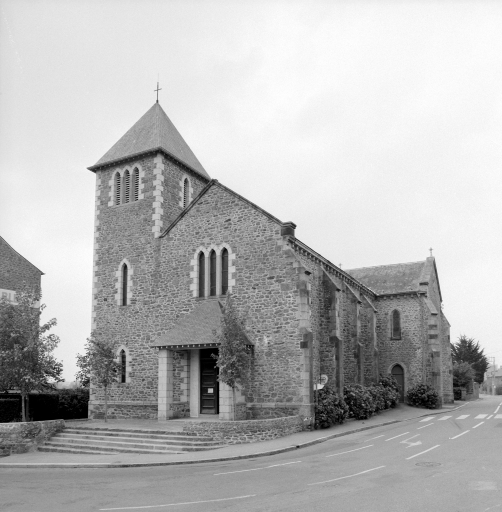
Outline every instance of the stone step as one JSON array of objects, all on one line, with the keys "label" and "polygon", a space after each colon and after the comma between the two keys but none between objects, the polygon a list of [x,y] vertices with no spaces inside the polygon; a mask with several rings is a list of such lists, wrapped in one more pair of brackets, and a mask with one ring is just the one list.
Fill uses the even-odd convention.
[{"label": "stone step", "polygon": [[50,441],[46,444],[55,442],[59,445],[63,444],[67,446],[77,444],[85,446],[102,447],[112,448],[118,451],[123,451],[123,449],[146,449],[152,451],[162,450],[167,451],[172,451],[177,453],[189,451],[200,451],[220,448],[222,445],[216,444],[199,446],[195,444],[189,445],[180,445],[172,442],[168,444],[149,443],[137,442],[137,440],[123,440],[119,441],[115,438],[93,439],[84,438],[80,436],[68,437],[60,437],[57,435],[52,437]]},{"label": "stone step", "polygon": [[139,448],[122,446],[114,447],[103,445],[84,444],[60,442],[50,440],[38,448],[41,451],[47,452],[50,451],[68,453],[82,453],[82,451],[90,453],[100,453],[104,454],[115,453],[130,453],[153,454],[178,454],[182,453],[181,451],[162,449],[150,449],[146,447],[141,447]]},{"label": "stone step", "polygon": [[84,434],[75,432],[67,432],[66,430],[55,435],[52,439],[72,439],[121,442],[148,444],[152,444],[166,446],[174,445],[179,446],[192,446],[209,447],[221,444],[214,440],[199,441],[198,439],[191,440],[181,437],[166,436],[164,439],[163,436],[157,436],[153,438],[146,436],[133,435],[121,436],[116,433],[116,435],[111,435],[99,433],[88,433]]},{"label": "stone step", "polygon": [[189,437],[194,437],[194,434],[188,432],[184,432],[182,429],[176,430],[167,429],[165,430],[160,429],[132,428],[106,427],[101,427],[81,426],[71,427],[69,426],[64,429],[67,430],[78,430],[108,432],[122,432],[143,434],[162,435],[179,435]]},{"label": "stone step", "polygon": [[111,451],[107,452],[103,451],[99,451],[99,449],[94,449],[91,447],[87,449],[67,448],[62,448],[54,446],[47,446],[43,445],[38,447],[38,451],[46,452],[69,453],[83,454],[104,455],[111,455],[120,453],[121,452]]},{"label": "stone step", "polygon": [[127,437],[142,439],[176,440],[192,442],[210,442],[214,441],[212,437],[192,436],[188,436],[183,433],[168,433],[156,434],[146,430],[142,431],[120,430],[115,430],[111,431],[102,429],[65,428],[64,433],[87,435],[99,435],[104,436]]}]

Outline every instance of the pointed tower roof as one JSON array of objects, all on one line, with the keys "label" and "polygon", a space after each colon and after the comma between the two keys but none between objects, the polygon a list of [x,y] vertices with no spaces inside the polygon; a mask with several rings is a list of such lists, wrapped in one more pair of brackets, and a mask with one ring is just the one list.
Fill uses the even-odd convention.
[{"label": "pointed tower roof", "polygon": [[147,153],[160,151],[170,156],[206,179],[211,179],[207,173],[162,108],[159,103],[155,103],[112,147],[96,164],[87,169],[94,171],[106,166]]}]

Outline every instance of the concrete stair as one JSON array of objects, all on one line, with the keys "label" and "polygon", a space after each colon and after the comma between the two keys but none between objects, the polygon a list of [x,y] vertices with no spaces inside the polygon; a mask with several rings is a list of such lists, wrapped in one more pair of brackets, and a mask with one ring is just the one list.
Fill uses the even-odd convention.
[{"label": "concrete stair", "polygon": [[181,432],[168,432],[160,430],[134,429],[105,428],[79,427],[77,428],[65,428],[63,432],[58,433],[43,445],[38,447],[39,451],[48,452],[102,454],[125,453],[160,454],[173,454],[191,451],[199,451],[219,448],[225,446],[209,437],[200,437]]}]

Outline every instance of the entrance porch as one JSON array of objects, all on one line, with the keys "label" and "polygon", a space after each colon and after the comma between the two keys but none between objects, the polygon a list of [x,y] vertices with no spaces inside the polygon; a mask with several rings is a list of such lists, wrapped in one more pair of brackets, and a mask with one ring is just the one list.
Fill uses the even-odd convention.
[{"label": "entrance porch", "polygon": [[218,375],[216,361],[210,354],[217,354],[218,348],[214,346],[207,348],[191,348],[187,350],[179,350],[164,348],[159,349],[158,358],[158,420],[162,421],[188,417],[193,418],[200,418],[209,421],[214,420],[225,420],[246,419],[246,406],[244,397],[236,390],[236,407],[234,407],[233,390],[225,384],[217,381]]},{"label": "entrance porch", "polygon": [[180,322],[154,343],[152,347],[158,349],[158,420],[162,421],[180,418],[195,418],[216,415],[221,420],[246,419],[246,407],[245,398],[236,390],[234,402],[234,391],[224,383],[218,381],[218,371],[214,355],[218,354],[218,344],[214,339],[214,332],[221,330],[222,306],[219,301],[210,299],[198,303],[190,313],[181,318]]}]

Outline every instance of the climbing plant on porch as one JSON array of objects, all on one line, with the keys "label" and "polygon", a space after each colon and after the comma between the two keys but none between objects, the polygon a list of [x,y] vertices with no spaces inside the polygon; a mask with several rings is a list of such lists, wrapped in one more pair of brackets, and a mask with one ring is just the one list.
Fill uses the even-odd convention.
[{"label": "climbing plant on porch", "polygon": [[249,339],[246,333],[246,316],[239,314],[231,294],[228,294],[223,308],[221,320],[221,327],[219,331],[214,333],[215,342],[219,344],[219,348],[218,355],[212,355],[217,360],[216,365],[219,369],[219,375],[218,380],[226,384],[232,389],[233,395],[233,409],[235,412],[235,391],[237,386],[248,387],[251,375],[251,368],[252,354]]}]

